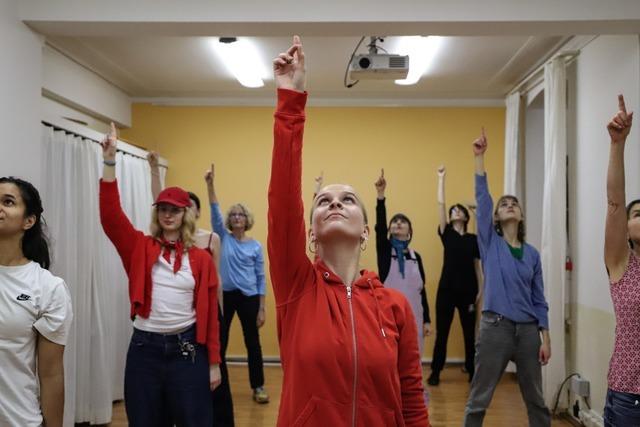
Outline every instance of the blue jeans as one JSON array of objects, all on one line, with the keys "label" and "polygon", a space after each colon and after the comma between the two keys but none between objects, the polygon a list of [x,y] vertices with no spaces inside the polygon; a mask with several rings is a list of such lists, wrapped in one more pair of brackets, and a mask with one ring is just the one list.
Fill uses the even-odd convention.
[{"label": "blue jeans", "polygon": [[604,412],[604,423],[605,427],[633,427],[640,426],[640,395],[614,391],[608,388]]},{"label": "blue jeans", "polygon": [[134,328],[127,356],[125,372],[125,404],[129,425],[133,427],[169,427],[175,425],[179,427],[210,427],[212,423],[211,393],[209,386],[209,365],[206,347],[195,342],[195,324],[187,330],[178,334],[167,335],[142,331]]}]

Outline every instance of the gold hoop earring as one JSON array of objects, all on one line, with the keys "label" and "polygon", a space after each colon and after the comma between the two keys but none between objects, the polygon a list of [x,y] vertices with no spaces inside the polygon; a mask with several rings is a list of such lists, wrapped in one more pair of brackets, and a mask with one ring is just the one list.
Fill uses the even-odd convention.
[{"label": "gold hoop earring", "polygon": [[[310,240],[308,245],[308,249],[310,253],[315,254],[317,253],[317,242],[314,240]],[[313,243],[313,247],[311,246]]]},{"label": "gold hoop earring", "polygon": [[368,239],[364,238],[361,240],[360,247],[361,251],[365,251],[367,246],[367,240]]}]

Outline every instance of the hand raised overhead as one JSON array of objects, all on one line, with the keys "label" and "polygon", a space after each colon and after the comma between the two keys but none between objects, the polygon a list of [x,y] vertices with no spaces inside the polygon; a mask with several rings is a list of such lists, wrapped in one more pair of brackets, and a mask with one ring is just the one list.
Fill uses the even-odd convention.
[{"label": "hand raised overhead", "polygon": [[106,135],[101,142],[103,153],[103,159],[111,161],[115,159],[117,147],[117,130],[114,123],[111,121],[111,127],[110,132]]},{"label": "hand raised overhead", "polygon": [[472,144],[474,155],[478,156],[483,155],[486,151],[488,146],[488,142],[486,136],[484,127],[482,127],[481,132],[481,136],[473,141],[473,146]]},{"label": "hand raised overhead", "polygon": [[618,111],[608,124],[607,127],[612,142],[624,142],[626,139],[631,129],[633,116],[633,112],[627,113],[626,107],[623,95],[618,95]]},{"label": "hand raised overhead", "polygon": [[273,69],[277,88],[287,89],[304,92],[306,83],[305,56],[303,50],[302,43],[298,35],[293,37],[293,44],[287,51],[279,54],[273,61]]},{"label": "hand raised overhead", "polygon": [[159,165],[159,156],[158,152],[152,151],[150,151],[147,155],[147,160],[151,168],[157,168]]},{"label": "hand raised overhead", "polygon": [[215,168],[213,163],[211,163],[210,169],[206,171],[204,175],[204,179],[208,186],[213,186],[214,184],[215,172]]},{"label": "hand raised overhead", "polygon": [[440,165],[437,170],[438,177],[443,178],[445,177],[446,173],[446,169],[444,165]]},{"label": "hand raised overhead", "polygon": [[379,196],[384,196],[384,193],[386,189],[386,184],[387,186],[386,180],[384,176],[384,169],[381,169],[381,174],[374,184]]},{"label": "hand raised overhead", "polygon": [[320,190],[322,187],[324,181],[323,172],[322,170],[320,174],[320,175],[315,178],[314,177],[315,185],[315,190],[314,194],[317,194]]}]

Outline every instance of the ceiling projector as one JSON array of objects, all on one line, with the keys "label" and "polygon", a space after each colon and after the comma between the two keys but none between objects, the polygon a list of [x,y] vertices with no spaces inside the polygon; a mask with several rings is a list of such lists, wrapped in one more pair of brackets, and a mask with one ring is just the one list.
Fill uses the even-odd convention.
[{"label": "ceiling projector", "polygon": [[391,80],[406,79],[409,69],[409,55],[387,54],[380,54],[376,52],[371,52],[367,54],[354,55],[349,65],[349,74],[351,79],[355,80],[366,79]]}]

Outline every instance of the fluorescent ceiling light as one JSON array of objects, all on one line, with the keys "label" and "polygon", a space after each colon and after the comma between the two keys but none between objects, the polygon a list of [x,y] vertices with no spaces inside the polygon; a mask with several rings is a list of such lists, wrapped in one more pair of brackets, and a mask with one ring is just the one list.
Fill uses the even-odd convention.
[{"label": "fluorescent ceiling light", "polygon": [[409,36],[405,37],[401,37],[394,51],[401,55],[409,55],[409,71],[407,77],[401,80],[394,80],[397,85],[412,85],[417,83],[424,74],[428,71],[439,48],[443,37],[435,36],[430,36],[426,37],[420,36]]},{"label": "fluorescent ceiling light", "polygon": [[235,42],[226,43],[220,42],[218,37],[209,40],[213,49],[225,65],[228,70],[238,81],[242,85],[246,87],[253,88],[263,87],[264,83],[263,78],[266,78],[267,72],[257,48],[253,42],[246,38],[237,38]]}]

